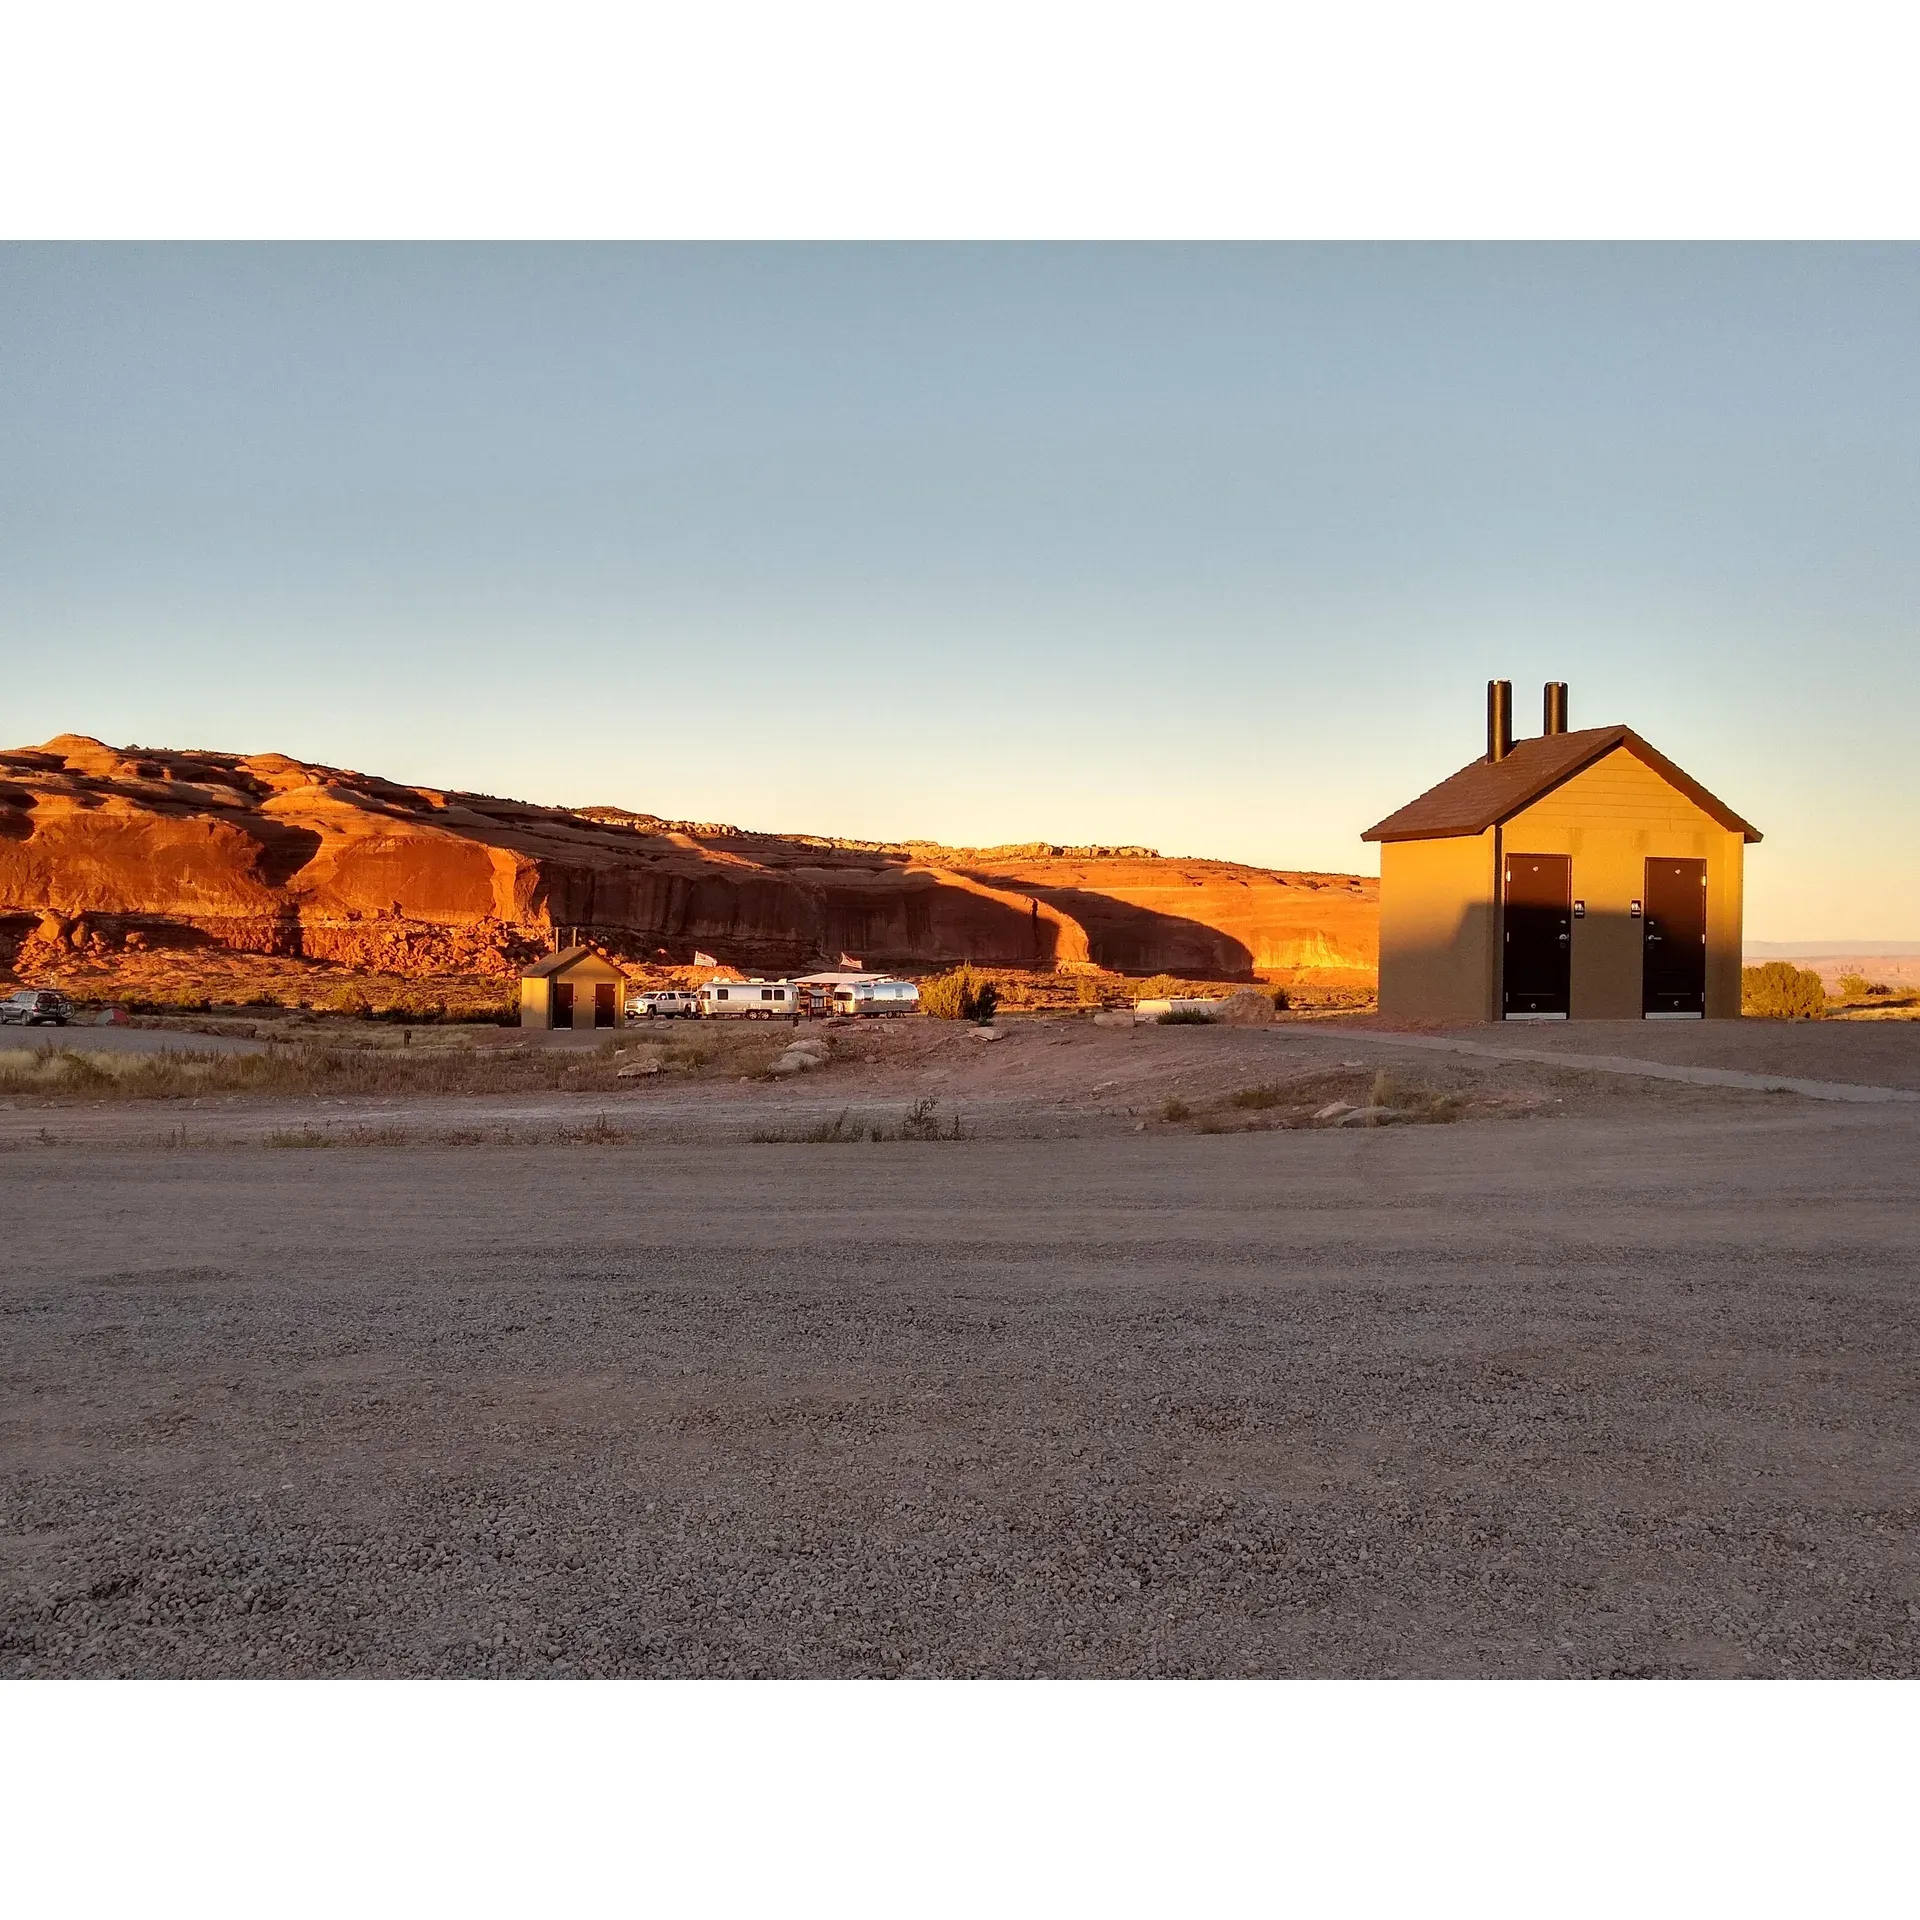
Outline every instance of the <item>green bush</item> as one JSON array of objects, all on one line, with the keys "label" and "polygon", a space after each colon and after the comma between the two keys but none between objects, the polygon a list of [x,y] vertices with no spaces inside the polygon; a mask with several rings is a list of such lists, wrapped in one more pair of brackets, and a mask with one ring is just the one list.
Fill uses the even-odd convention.
[{"label": "green bush", "polygon": [[988,1022],[993,1018],[998,1004],[998,990],[993,984],[965,965],[921,983],[919,1004],[922,1011],[936,1018]]},{"label": "green bush", "polygon": [[1742,970],[1742,1013],[1749,1017],[1792,1019],[1819,1017],[1826,1010],[1827,1000],[1823,984],[1816,972],[1796,967],[1785,961],[1775,961]]}]

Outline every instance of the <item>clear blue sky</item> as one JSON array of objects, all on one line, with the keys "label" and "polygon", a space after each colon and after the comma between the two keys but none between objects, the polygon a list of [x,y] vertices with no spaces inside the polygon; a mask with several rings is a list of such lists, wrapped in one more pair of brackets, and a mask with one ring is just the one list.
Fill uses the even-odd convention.
[{"label": "clear blue sky", "polygon": [[1481,750],[1484,680],[1510,676],[1524,730],[1535,730],[1541,679],[1569,680],[1575,725],[1628,721],[1767,831],[1749,858],[1750,936],[1920,939],[1920,250],[1913,247],[10,247],[0,253],[0,740],[82,731],[113,741],[282,751],[415,781],[786,829],[957,841],[1123,841],[1286,866],[1372,871],[1362,829]]}]

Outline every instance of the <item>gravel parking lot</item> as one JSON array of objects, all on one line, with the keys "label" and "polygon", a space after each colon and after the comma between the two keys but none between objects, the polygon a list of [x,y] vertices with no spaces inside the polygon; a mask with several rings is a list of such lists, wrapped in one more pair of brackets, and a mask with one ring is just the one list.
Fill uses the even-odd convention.
[{"label": "gravel parking lot", "polygon": [[1613,1098],[1570,1118],[1369,1131],[859,1144],[163,1150],[139,1145],[16,1145],[0,1156],[7,1259],[0,1287],[0,1671],[10,1675],[1910,1675],[1920,1668],[1918,1111],[1703,1093],[1684,1106]]}]

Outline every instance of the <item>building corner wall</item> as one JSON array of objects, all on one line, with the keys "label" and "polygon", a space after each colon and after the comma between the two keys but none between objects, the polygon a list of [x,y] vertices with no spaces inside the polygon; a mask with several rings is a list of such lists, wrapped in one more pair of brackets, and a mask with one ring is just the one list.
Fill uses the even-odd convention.
[{"label": "building corner wall", "polygon": [[1741,977],[1744,943],[1744,835],[1729,831],[1721,858],[1709,868],[1708,957],[1704,1010],[1707,1018],[1738,1018],[1741,1011]]},{"label": "building corner wall", "polygon": [[1498,831],[1491,829],[1481,835],[1384,843],[1381,848],[1379,1005],[1383,1017],[1460,1024],[1482,1023],[1495,1017]]}]

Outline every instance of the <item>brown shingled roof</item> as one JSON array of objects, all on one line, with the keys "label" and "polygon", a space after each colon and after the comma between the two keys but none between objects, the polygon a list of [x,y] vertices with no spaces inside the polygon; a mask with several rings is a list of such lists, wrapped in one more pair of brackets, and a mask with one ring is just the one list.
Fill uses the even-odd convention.
[{"label": "brown shingled roof", "polygon": [[522,969],[521,978],[551,977],[584,958],[597,958],[617,966],[607,955],[589,945],[576,945],[554,953]]},{"label": "brown shingled roof", "polygon": [[1518,740],[1503,761],[1476,760],[1366,831],[1363,841],[1391,841],[1476,835],[1508,819],[1616,749],[1624,748],[1729,830],[1740,832],[1747,843],[1760,842],[1762,834],[1626,726],[1609,726]]}]

